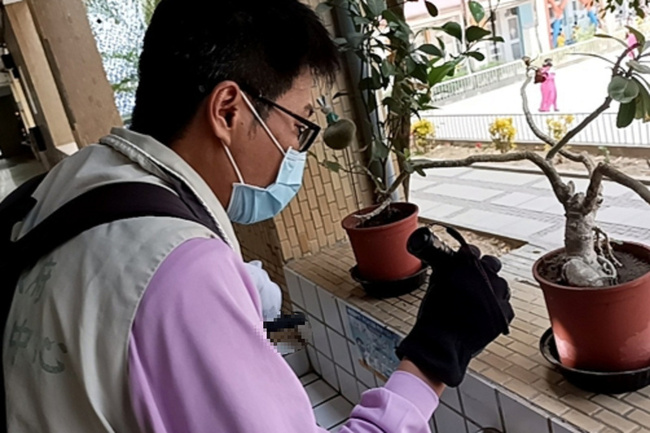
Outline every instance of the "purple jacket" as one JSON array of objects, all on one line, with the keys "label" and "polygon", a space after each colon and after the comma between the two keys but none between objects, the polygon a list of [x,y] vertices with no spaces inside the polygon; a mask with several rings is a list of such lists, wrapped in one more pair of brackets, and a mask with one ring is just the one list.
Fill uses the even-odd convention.
[{"label": "purple jacket", "polygon": [[[241,261],[224,242],[216,239],[193,239],[182,244],[167,257],[152,278],[136,314],[129,344],[129,381],[132,404],[143,432],[160,433],[322,433],[327,431],[317,426],[309,399],[300,382],[290,367],[267,339],[264,332],[259,296]],[[429,433],[428,421],[438,404],[438,397],[423,381],[409,373],[398,371],[391,376],[385,386],[366,391],[339,433]]]}]

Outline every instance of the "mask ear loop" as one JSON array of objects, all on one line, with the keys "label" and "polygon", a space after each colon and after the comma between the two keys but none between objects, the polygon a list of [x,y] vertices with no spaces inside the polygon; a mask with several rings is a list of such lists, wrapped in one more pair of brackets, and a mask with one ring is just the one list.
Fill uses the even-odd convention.
[{"label": "mask ear loop", "polygon": [[283,155],[286,155],[286,151],[282,147],[261,117],[258,112],[254,107],[245,94],[242,91],[242,96],[245,102],[251,110],[254,116],[260,123],[273,142]]},{"label": "mask ear loop", "polygon": [[224,149],[232,165],[241,184],[245,184],[243,177],[237,165],[234,160],[230,151],[227,145],[226,146],[225,144]]}]

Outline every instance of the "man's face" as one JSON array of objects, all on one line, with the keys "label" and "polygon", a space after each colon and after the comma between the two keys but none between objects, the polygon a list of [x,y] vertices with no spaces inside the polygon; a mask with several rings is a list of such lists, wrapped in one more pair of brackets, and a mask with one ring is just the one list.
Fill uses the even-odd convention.
[{"label": "man's face", "polygon": [[[281,162],[284,156],[252,113],[246,106],[239,117],[241,123],[232,141],[231,152],[246,184],[265,187],[273,183],[276,179]],[[306,71],[295,80],[292,88],[274,102],[292,112],[307,119],[313,115],[313,107],[311,103],[311,89],[313,82],[312,74]],[[298,134],[304,126],[296,119],[276,108],[268,107],[268,115],[264,120],[271,132],[285,151],[292,147],[298,151]],[[256,102],[253,98],[249,97],[252,103]]]}]

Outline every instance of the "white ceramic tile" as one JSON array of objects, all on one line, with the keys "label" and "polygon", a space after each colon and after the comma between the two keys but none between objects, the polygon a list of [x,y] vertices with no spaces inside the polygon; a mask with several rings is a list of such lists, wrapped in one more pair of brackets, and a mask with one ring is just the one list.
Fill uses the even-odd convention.
[{"label": "white ceramic tile", "polygon": [[332,428],[327,432],[329,433],[338,433],[342,427],[346,424],[346,421],[343,422]]},{"label": "white ceramic tile", "polygon": [[330,429],[344,421],[348,418],[353,406],[343,397],[339,396],[314,408],[314,414],[318,425],[326,429]]},{"label": "white ceramic tile", "polygon": [[579,430],[569,425],[565,422],[557,419],[552,419],[552,433],[581,433]]},{"label": "white ceramic tile", "polygon": [[299,278],[299,279],[303,297],[304,299],[305,307],[308,313],[316,317],[322,321],[323,319],[319,301],[316,292],[316,286],[311,282],[302,277]]},{"label": "white ceramic tile", "polygon": [[465,416],[477,424],[483,427],[492,427],[499,430],[503,430],[497,402],[495,390],[486,383],[467,373],[464,380],[459,387]]},{"label": "white ceramic tile", "polygon": [[440,401],[446,404],[450,407],[457,411],[457,412],[462,413],[460,402],[459,393],[458,389],[456,388],[447,387],[444,391],[440,397]]},{"label": "white ceramic tile", "polygon": [[314,345],[317,350],[325,354],[328,358],[332,358],[329,342],[327,335],[326,328],[323,323],[313,317],[313,316],[309,316],[311,327],[313,333],[313,337]]},{"label": "white ceramic tile", "polygon": [[297,275],[292,271],[285,267],[284,269],[287,286],[289,292],[290,300],[299,306],[303,309],[304,307],[304,302],[299,283]]},{"label": "white ceramic tile", "polygon": [[454,411],[442,403],[435,411],[435,416],[438,433],[467,433],[466,424],[464,418]]},{"label": "white ceramic tile", "polygon": [[357,387],[359,392],[360,398],[361,399],[363,393],[368,390],[372,388],[365,385],[365,384],[357,380]]},{"label": "white ceramic tile", "polygon": [[337,395],[337,391],[330,386],[323,380],[319,380],[304,387],[312,406],[313,407],[324,402],[325,401],[330,399]]},{"label": "white ceramic tile", "polygon": [[318,353],[318,357],[320,364],[323,379],[331,386],[337,390],[341,389],[340,388],[337,377],[335,367],[333,362],[321,353]]},{"label": "white ceramic tile", "polygon": [[499,392],[498,397],[502,412],[506,431],[515,433],[519,432],[534,433],[549,433],[548,420],[547,418],[527,405],[519,398]]},{"label": "white ceramic tile", "polygon": [[481,427],[471,421],[470,421],[466,419],[466,425],[468,433],[480,433],[482,432]]},{"label": "white ceramic tile", "polygon": [[354,404],[358,404],[360,400],[360,396],[356,382],[353,376],[344,370],[340,366],[336,366],[336,369],[339,381],[340,387],[341,392],[344,397]]},{"label": "white ceramic tile", "polygon": [[355,376],[357,379],[365,384],[369,387],[372,388],[376,386],[375,378],[374,374],[367,369],[363,367],[360,363],[361,356],[357,348],[357,346],[349,342],[350,352],[351,353]]},{"label": "white ceramic tile", "polygon": [[307,373],[309,374],[304,375],[299,378],[302,385],[305,386],[317,380],[319,380],[319,376],[315,373],[313,372]]},{"label": "white ceramic tile", "polygon": [[320,364],[318,359],[317,352],[314,347],[310,345],[311,346],[307,346],[308,358],[309,356],[310,363],[315,372],[319,375],[322,375],[322,370],[321,372]]},{"label": "white ceramic tile", "polygon": [[303,349],[295,352],[284,357],[285,361],[289,364],[298,377],[302,376],[308,373],[311,369],[309,361],[306,350]]},{"label": "white ceramic tile", "polygon": [[323,313],[325,324],[338,332],[339,334],[344,335],[344,332],[336,299],[333,295],[321,288],[317,286],[317,295],[320,301],[321,309]]},{"label": "white ceramic tile", "polygon": [[342,336],[336,332],[326,327],[334,362],[344,368],[348,373],[353,374],[354,372],[352,365],[351,358],[348,345],[348,341]]},{"label": "white ceramic tile", "polygon": [[352,340],[352,334],[350,328],[348,316],[346,308],[350,305],[337,298],[337,303],[339,310],[343,326],[345,337],[350,340]]}]

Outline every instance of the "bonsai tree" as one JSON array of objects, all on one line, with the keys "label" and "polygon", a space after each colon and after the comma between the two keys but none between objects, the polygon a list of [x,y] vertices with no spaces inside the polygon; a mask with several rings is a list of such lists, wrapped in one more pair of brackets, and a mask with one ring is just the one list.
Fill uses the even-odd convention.
[{"label": "bonsai tree", "polygon": [[[606,287],[618,282],[618,269],[621,265],[614,255],[607,235],[596,224],[596,214],[603,201],[602,184],[605,177],[631,189],[650,204],[650,191],[644,184],[622,172],[607,162],[602,162],[596,165],[591,157],[585,152],[579,154],[568,151],[566,147],[577,134],[584,129],[615,102],[619,103],[616,127],[623,128],[628,126],[636,119],[646,122],[650,121],[650,85],[643,75],[650,74],[650,45],[646,41],[644,35],[629,26],[628,31],[635,33],[638,43],[629,47],[624,41],[618,40],[625,48],[615,61],[601,57],[612,64],[611,78],[604,101],[587,117],[561,137],[553,137],[543,131],[535,124],[528,105],[527,88],[534,78],[537,68],[529,59],[525,59],[528,74],[521,87],[521,98],[527,123],[535,135],[550,148],[544,157],[530,151],[519,151],[501,154],[483,154],[473,155],[464,159],[435,161],[414,160],[409,162],[418,173],[432,168],[469,166],[475,163],[528,160],[535,164],[548,178],[555,195],[566,211],[565,254],[561,268],[562,281],[571,286],[582,287]],[[564,182],[553,164],[557,155],[583,164],[589,175],[589,184],[586,191],[577,191],[572,181]],[[396,187],[409,174],[405,172],[399,176],[387,192]],[[629,53],[635,53],[633,58],[629,60]]]}]

